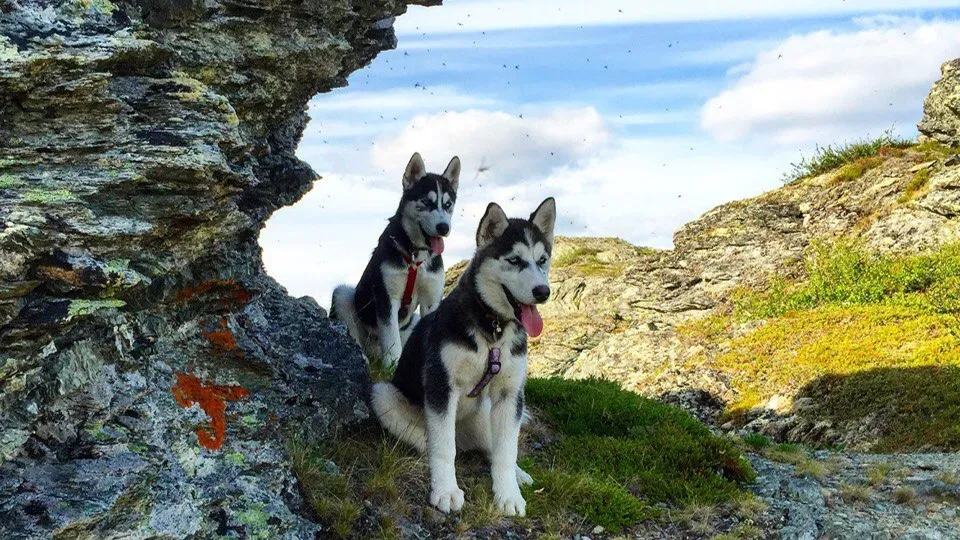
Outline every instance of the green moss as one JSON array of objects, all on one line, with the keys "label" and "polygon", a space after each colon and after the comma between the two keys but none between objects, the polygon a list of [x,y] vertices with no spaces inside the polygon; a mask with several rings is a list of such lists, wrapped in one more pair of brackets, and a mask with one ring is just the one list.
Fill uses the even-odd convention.
[{"label": "green moss", "polygon": [[238,452],[234,452],[225,454],[224,458],[229,462],[237,466],[242,466],[246,464],[245,458],[243,454]]},{"label": "green moss", "polygon": [[919,144],[913,147],[914,150],[932,158],[944,158],[949,157],[957,153],[957,149],[952,148],[935,140],[929,140],[929,141]]},{"label": "green moss", "polygon": [[11,174],[0,174],[0,189],[7,189],[22,186],[24,182],[22,180],[19,176]]},{"label": "green moss", "polygon": [[75,200],[77,198],[70,191],[63,189],[52,189],[48,190],[40,189],[24,192],[21,197],[25,202],[44,203],[51,203]]},{"label": "green moss", "polygon": [[916,172],[911,180],[908,184],[904,192],[898,200],[898,202],[904,203],[911,200],[923,189],[928,185],[932,172],[932,168],[926,167]]},{"label": "green moss", "polygon": [[842,167],[833,178],[833,183],[840,183],[855,180],[863,176],[867,171],[877,167],[883,162],[883,158],[878,156],[860,158]]},{"label": "green moss", "polygon": [[71,316],[89,315],[100,309],[109,309],[107,308],[118,309],[124,307],[126,302],[114,299],[102,300],[77,299],[71,301],[68,308],[68,314]]},{"label": "green moss", "polygon": [[252,504],[243,510],[237,513],[236,517],[239,522],[248,526],[248,533],[247,538],[259,540],[266,540],[278,537],[276,528],[268,523],[269,516],[264,510],[264,506],[260,504]]},{"label": "green moss", "polygon": [[144,453],[148,451],[148,446],[144,444],[136,443],[131,443],[127,445],[129,450],[136,453]]}]

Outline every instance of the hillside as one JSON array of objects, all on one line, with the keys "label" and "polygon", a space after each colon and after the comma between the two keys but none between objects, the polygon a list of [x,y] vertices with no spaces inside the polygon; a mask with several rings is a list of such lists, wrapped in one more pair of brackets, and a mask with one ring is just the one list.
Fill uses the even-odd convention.
[{"label": "hillside", "polygon": [[[958,143],[944,133],[950,123],[942,118],[947,88],[955,88],[956,62],[944,65],[944,77],[927,100],[929,115],[921,124],[923,144],[882,141],[865,155],[751,199],[724,204],[681,228],[674,236],[674,250],[638,248],[618,239],[558,237],[551,277],[554,296],[541,310],[546,323],[544,334],[532,344],[531,368],[534,375],[559,375],[569,378],[602,377],[619,382],[624,387],[686,408],[702,419],[732,429],[744,426],[783,439],[864,449],[960,449],[960,428],[935,423],[925,428],[929,435],[897,433],[894,421],[907,421],[919,429],[920,418],[946,419],[960,411],[960,342],[956,336],[960,265],[960,158],[946,143]],[[759,310],[756,303],[773,305],[802,287],[838,288],[806,303]],[[874,287],[860,296],[845,289]],[[872,401],[852,399],[861,392],[874,397]],[[457,267],[448,275],[448,284],[456,279]]]}]

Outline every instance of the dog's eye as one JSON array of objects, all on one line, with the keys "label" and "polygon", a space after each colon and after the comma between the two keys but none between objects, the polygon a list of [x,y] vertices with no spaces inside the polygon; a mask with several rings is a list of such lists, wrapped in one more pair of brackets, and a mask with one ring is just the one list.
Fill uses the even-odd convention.
[{"label": "dog's eye", "polygon": [[512,256],[512,257],[506,259],[507,262],[513,265],[517,265],[521,264],[522,261],[520,257],[516,256]]},{"label": "dog's eye", "polygon": [[538,261],[538,265],[541,266],[545,265],[546,261],[547,263],[547,258],[546,256],[542,256]]},{"label": "dog's eye", "polygon": [[447,202],[443,204],[443,208],[446,210],[449,210],[453,205],[454,204],[450,201]]}]

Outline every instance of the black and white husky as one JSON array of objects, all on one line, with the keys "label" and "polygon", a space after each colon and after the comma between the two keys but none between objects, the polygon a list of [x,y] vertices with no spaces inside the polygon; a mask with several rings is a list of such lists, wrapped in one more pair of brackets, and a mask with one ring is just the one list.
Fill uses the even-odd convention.
[{"label": "black and white husky", "polygon": [[395,215],[391,217],[356,287],[341,285],[333,291],[331,316],[344,322],[350,334],[369,358],[375,358],[391,369],[398,362],[404,342],[419,318],[436,310],[442,297],[444,282],[444,265],[441,255],[444,249],[444,237],[449,234],[460,174],[460,160],[454,156],[442,175],[427,173],[421,155],[414,153],[407,165],[402,180],[403,194]]},{"label": "black and white husky", "polygon": [[524,388],[527,372],[527,337],[540,335],[544,323],[535,305],[546,302],[551,292],[548,283],[556,211],[554,199],[548,197],[528,219],[509,219],[496,203],[489,204],[476,234],[477,251],[458,283],[436,311],[424,317],[414,329],[404,349],[392,382],[374,384],[371,403],[382,425],[396,437],[428,454],[431,479],[430,502],[444,512],[460,510],[465,497],[456,480],[454,461],[457,450],[479,449],[490,458],[495,505],[506,515],[525,515],[526,504],[518,487],[533,480],[517,466],[519,430],[524,413]]}]

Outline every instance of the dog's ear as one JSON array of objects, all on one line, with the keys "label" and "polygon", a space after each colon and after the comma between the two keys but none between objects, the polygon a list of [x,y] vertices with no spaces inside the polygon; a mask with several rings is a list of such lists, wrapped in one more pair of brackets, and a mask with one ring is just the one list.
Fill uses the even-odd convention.
[{"label": "dog's ear", "polygon": [[535,211],[530,215],[530,221],[546,236],[548,241],[553,245],[553,235],[556,218],[556,205],[553,197],[549,197],[543,201]]},{"label": "dog's ear", "polygon": [[481,249],[485,247],[501,236],[507,228],[509,224],[508,218],[502,209],[498,204],[491,202],[488,206],[480,222],[476,236],[477,248]]},{"label": "dog's ear", "polygon": [[461,168],[460,159],[456,156],[454,156],[447,166],[442,176],[448,180],[449,180],[452,190],[457,192]]},{"label": "dog's ear", "polygon": [[404,172],[402,180],[403,188],[405,191],[413,187],[415,183],[423,177],[426,173],[425,165],[419,153],[415,152],[410,159]]}]

